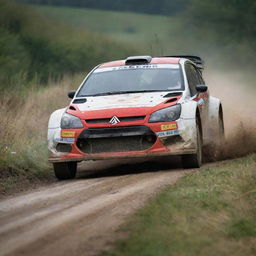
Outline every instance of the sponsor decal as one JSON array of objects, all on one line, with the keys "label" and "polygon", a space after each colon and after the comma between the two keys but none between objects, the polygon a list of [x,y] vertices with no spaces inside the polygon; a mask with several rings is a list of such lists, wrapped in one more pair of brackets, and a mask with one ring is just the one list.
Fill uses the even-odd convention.
[{"label": "sponsor decal", "polygon": [[57,142],[61,142],[69,144],[73,144],[75,141],[75,139],[73,138],[57,138],[56,140]]},{"label": "sponsor decal", "polygon": [[121,121],[115,116],[113,116],[109,122],[110,123],[113,125],[117,124]]},{"label": "sponsor decal", "polygon": [[179,65],[177,64],[152,64],[150,65],[133,65],[119,66],[103,68],[99,68],[94,71],[94,73],[106,72],[113,71],[126,70],[143,69],[178,69],[179,67]]},{"label": "sponsor decal", "polygon": [[159,137],[163,137],[177,135],[179,134],[179,130],[173,130],[169,131],[158,132],[155,134]]},{"label": "sponsor decal", "polygon": [[204,99],[200,98],[197,103],[199,104],[197,105],[203,105],[205,103]]},{"label": "sponsor decal", "polygon": [[75,137],[75,131],[61,131],[61,137],[66,138],[71,138]]},{"label": "sponsor decal", "polygon": [[175,123],[171,124],[161,125],[161,130],[163,131],[168,130],[172,130],[177,129],[177,125],[178,124]]}]

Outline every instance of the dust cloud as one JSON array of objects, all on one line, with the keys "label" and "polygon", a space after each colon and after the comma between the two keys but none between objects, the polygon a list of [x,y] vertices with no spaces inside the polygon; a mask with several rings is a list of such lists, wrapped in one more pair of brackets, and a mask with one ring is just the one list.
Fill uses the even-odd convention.
[{"label": "dust cloud", "polygon": [[205,76],[211,95],[221,99],[223,107],[225,132],[225,141],[220,159],[225,159],[239,157],[243,156],[249,153],[256,152],[256,81],[251,81],[246,74],[241,71],[237,72],[223,71],[213,71],[209,68],[205,73]]}]

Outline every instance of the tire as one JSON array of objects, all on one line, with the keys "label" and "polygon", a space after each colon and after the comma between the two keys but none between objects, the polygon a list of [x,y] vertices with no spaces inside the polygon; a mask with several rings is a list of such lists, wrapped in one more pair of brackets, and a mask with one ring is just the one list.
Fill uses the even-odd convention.
[{"label": "tire", "polygon": [[219,146],[223,146],[225,143],[225,132],[224,125],[223,116],[221,115],[219,115],[218,130],[218,136],[219,142]]},{"label": "tire", "polygon": [[213,143],[213,147],[212,154],[214,158],[214,160],[220,160],[223,156],[224,152],[225,138],[224,123],[223,119],[222,114],[219,114],[216,134],[215,142]]},{"label": "tire", "polygon": [[225,157],[225,136],[224,121],[223,116],[222,107],[220,106],[217,120],[212,125],[213,128],[211,132],[211,136],[212,138],[210,142],[206,145],[205,144],[203,152],[204,154],[204,159],[208,162],[212,162],[226,158]]},{"label": "tire", "polygon": [[183,155],[181,156],[182,160],[182,164],[183,168],[187,169],[192,168],[200,168],[202,163],[202,131],[199,117],[197,117],[196,120],[197,139],[197,152],[194,154]]},{"label": "tire", "polygon": [[60,180],[64,180],[71,179],[75,178],[77,170],[77,162],[64,162],[60,163],[53,163],[54,172],[57,179]]}]

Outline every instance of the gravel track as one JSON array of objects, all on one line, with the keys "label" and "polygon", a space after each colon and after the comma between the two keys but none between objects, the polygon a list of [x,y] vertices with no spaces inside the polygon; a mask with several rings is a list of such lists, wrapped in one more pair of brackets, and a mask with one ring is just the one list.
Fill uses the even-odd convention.
[{"label": "gravel track", "polygon": [[[31,191],[25,194],[6,199],[0,202],[0,255],[59,255],[63,256],[78,255],[95,255],[110,248],[119,235],[116,231],[135,210],[143,206],[146,201],[166,185],[175,183],[185,172],[175,162],[167,164],[159,160],[155,162],[120,165],[112,161],[82,164],[79,168],[80,172],[76,180],[60,182]],[[95,170],[89,173],[88,170]]]}]

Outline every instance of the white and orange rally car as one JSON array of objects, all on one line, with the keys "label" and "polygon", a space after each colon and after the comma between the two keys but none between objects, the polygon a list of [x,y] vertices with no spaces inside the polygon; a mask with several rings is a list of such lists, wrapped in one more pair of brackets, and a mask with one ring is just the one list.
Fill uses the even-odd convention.
[{"label": "white and orange rally car", "polygon": [[50,118],[48,126],[48,146],[50,153],[49,160],[53,165],[56,177],[60,179],[70,179],[76,176],[77,162],[88,160],[117,159],[128,158],[165,156],[180,155],[184,168],[199,168],[202,162],[202,150],[204,145],[216,145],[223,139],[224,131],[222,108],[220,100],[209,95],[208,89],[202,77],[203,64],[201,58],[194,56],[171,56],[165,57],[135,56],[123,60],[110,62],[99,65],[90,72],[79,87],[77,91],[69,92],[68,96],[73,99],[68,107],[54,111]]}]

